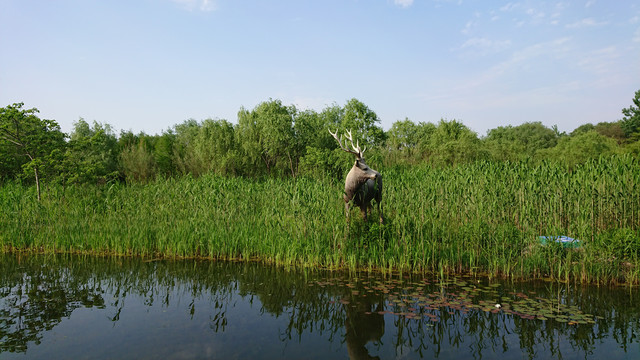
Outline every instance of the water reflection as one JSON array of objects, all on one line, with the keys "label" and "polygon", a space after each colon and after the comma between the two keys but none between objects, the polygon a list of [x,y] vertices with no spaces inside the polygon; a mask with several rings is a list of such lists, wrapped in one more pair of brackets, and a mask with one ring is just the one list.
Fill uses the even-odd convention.
[{"label": "water reflection", "polygon": [[309,270],[282,269],[250,263],[191,261],[145,262],[139,259],[66,256],[28,256],[0,255],[0,352],[3,358],[23,357],[36,358],[87,356],[91,358],[229,358],[335,358],[370,359],[431,357],[436,358],[582,358],[635,359],[639,354],[640,311],[637,290],[596,287],[577,287],[543,282],[522,284],[490,283],[485,279],[467,278],[437,280],[406,276],[349,275]]}]

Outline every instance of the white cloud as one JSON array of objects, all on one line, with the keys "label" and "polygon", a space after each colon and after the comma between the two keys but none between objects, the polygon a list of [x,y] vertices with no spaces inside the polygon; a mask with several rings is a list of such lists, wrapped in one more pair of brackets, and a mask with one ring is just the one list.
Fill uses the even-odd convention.
[{"label": "white cloud", "polygon": [[496,41],[485,38],[479,38],[475,37],[469,39],[460,46],[459,50],[470,50],[476,54],[485,55],[489,53],[498,52],[506,49],[510,47],[511,41],[507,40],[501,41]]},{"label": "white cloud", "polygon": [[564,27],[571,29],[588,27],[605,25],[608,23],[604,22],[597,22],[592,18],[586,18],[579,21],[569,24],[568,24]]},{"label": "white cloud", "polygon": [[584,69],[594,74],[607,74],[616,68],[616,60],[620,58],[621,54],[615,46],[610,46],[608,47],[591,51],[584,56],[581,56],[578,65]]},{"label": "white cloud", "polygon": [[638,28],[635,32],[632,40],[634,41],[632,42],[640,42],[640,28]]},{"label": "white cloud", "polygon": [[465,25],[465,26],[461,31],[461,33],[465,35],[469,35],[471,32],[473,27],[475,27],[476,23],[473,21],[468,21]]},{"label": "white cloud", "polygon": [[594,0],[590,0],[586,2],[585,7],[588,8],[592,6],[596,1]]},{"label": "white cloud", "polygon": [[414,0],[394,0],[394,4],[403,8],[406,8],[412,5]]},{"label": "white cloud", "polygon": [[198,10],[206,12],[212,11],[216,9],[216,5],[214,0],[170,0],[180,5],[189,11]]},{"label": "white cloud", "polygon": [[504,11],[505,12],[514,10],[515,8],[519,6],[519,4],[510,2],[500,8],[500,11]]},{"label": "white cloud", "polygon": [[[474,90],[495,82],[497,79],[505,77],[529,68],[535,67],[538,60],[541,56],[548,57],[551,53],[556,58],[560,58],[565,57],[568,50],[568,44],[571,39],[567,37],[556,39],[552,41],[534,44],[512,53],[510,57],[504,61],[493,66],[475,78],[466,80],[464,87],[468,90],[472,89]],[[511,45],[509,43],[503,46]]]},{"label": "white cloud", "polygon": [[526,14],[530,16],[531,16],[532,20],[536,21],[545,17],[545,13],[532,8],[530,8],[526,10]]}]

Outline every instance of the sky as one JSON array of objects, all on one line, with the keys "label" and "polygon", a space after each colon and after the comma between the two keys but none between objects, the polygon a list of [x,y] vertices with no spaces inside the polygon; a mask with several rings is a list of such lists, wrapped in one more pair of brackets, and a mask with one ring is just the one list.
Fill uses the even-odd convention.
[{"label": "sky", "polygon": [[55,119],[68,134],[79,119],[111,125],[114,129],[159,134],[188,119],[225,119],[236,124],[239,109],[249,110],[272,98],[302,110],[321,111],[329,106],[346,104],[349,99],[357,98],[377,114],[385,131],[397,120],[438,123],[442,119],[460,121],[481,136],[495,127],[538,121],[568,133],[582,124],[617,121],[623,117],[621,110],[631,105],[635,92],[640,89],[640,1],[625,0],[535,1],[433,0],[0,0],[0,107],[23,101],[25,108],[38,108],[42,119]]}]

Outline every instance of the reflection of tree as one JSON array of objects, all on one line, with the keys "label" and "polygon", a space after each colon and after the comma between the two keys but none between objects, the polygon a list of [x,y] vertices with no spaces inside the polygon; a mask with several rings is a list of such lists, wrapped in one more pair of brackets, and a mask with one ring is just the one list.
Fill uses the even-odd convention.
[{"label": "reflection of tree", "polygon": [[[601,316],[595,324],[570,325],[551,320],[530,320],[500,310],[495,313],[476,307],[483,298],[495,302],[492,292],[473,298],[464,297],[462,289],[421,283],[422,279],[364,276],[357,279],[334,272],[324,272],[310,269],[294,270],[249,263],[198,261],[170,261],[146,262],[140,259],[61,256],[27,256],[0,255],[0,352],[25,352],[29,343],[38,344],[43,335],[80,307],[109,308],[109,319],[117,323],[129,296],[141,297],[145,306],[179,304],[186,307],[185,316],[193,318],[195,313],[204,311],[210,319],[209,327],[212,332],[225,332],[229,321],[227,316],[240,300],[255,306],[263,313],[286,320],[286,326],[280,330],[281,341],[303,341],[303,334],[314,333],[336,344],[343,343],[350,358],[371,358],[367,348],[380,354],[391,346],[398,356],[410,351],[424,357],[442,357],[448,351],[462,351],[476,358],[515,351],[529,358],[541,357],[541,352],[560,359],[568,345],[579,354],[589,354],[605,339],[613,339],[629,354],[637,343],[640,321],[637,292],[546,283],[508,285],[510,292],[527,293],[578,308],[587,313]],[[504,302],[518,298],[501,289],[494,297]]]},{"label": "reflection of tree", "polygon": [[12,262],[4,258],[1,265],[2,280],[0,284],[0,345],[0,352],[26,352],[28,342],[39,344],[44,331],[50,330],[64,318],[69,316],[73,310],[79,307],[94,307],[104,308],[104,303],[100,287],[74,276],[73,272],[67,269],[55,267],[33,265],[29,262],[30,258],[26,258],[21,265],[30,270],[23,273],[16,273],[12,268]]}]

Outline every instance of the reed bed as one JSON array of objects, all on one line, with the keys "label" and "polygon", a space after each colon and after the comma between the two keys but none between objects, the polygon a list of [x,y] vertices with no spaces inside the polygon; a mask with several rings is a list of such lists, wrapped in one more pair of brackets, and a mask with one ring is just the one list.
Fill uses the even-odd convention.
[{"label": "reed bed", "polygon": [[[63,187],[53,186],[44,189],[42,202],[36,201],[34,188],[12,183],[0,187],[0,246],[6,251],[52,251],[141,256],[146,258],[171,257],[259,260],[277,264],[319,267],[443,273],[468,272],[515,278],[546,278],[560,281],[638,284],[640,279],[640,162],[632,156],[617,156],[592,161],[571,169],[555,163],[514,162],[480,162],[451,168],[399,167],[383,169],[384,183],[383,201],[385,224],[378,224],[376,212],[367,223],[353,210],[349,224],[345,220],[341,180],[305,178],[255,179],[209,175],[158,180],[150,184]],[[537,239],[542,235],[566,235],[581,240],[581,247],[567,250],[558,244],[541,245]]]}]

